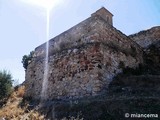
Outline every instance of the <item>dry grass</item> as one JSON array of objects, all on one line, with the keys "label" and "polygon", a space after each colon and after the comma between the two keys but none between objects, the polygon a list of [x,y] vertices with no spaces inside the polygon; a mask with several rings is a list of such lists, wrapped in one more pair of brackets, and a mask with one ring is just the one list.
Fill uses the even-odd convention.
[{"label": "dry grass", "polygon": [[21,86],[17,88],[18,89],[14,91],[10,96],[9,101],[12,102],[18,99],[23,97],[24,95],[25,90],[25,86]]},{"label": "dry grass", "polygon": [[[20,106],[20,102],[21,104],[24,95],[25,89],[25,87],[23,86],[21,86],[17,88],[11,95],[7,101],[7,103],[1,108],[0,109],[0,120],[4,118],[6,120],[45,120],[45,119],[44,115],[40,114],[38,111],[32,110],[28,110],[27,107],[28,109],[28,104],[26,105],[22,108]],[[61,120],[82,120],[84,119],[80,119],[78,115],[77,118],[71,117],[69,118],[71,119],[64,118]]]},{"label": "dry grass", "polygon": [[17,95],[19,97],[23,97],[25,92],[25,86],[22,86],[18,88]]},{"label": "dry grass", "polygon": [[6,104],[6,105],[3,106],[0,110],[0,119],[5,118],[5,120],[44,120],[44,116],[37,112],[38,111],[30,110],[32,111],[27,110],[27,105],[23,108],[22,109],[19,105],[22,101],[23,98],[22,98],[24,94],[25,88],[24,86],[20,86],[17,90],[13,92],[11,96],[9,98]]}]

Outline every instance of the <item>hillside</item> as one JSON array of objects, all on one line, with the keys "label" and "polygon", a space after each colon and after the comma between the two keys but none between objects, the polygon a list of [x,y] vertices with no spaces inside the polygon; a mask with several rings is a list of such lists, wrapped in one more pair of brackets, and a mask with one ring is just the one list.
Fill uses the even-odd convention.
[{"label": "hillside", "polygon": [[[110,85],[108,92],[100,96],[94,97],[89,97],[81,99],[74,100],[68,101],[49,101],[44,104],[42,108],[37,109],[37,105],[40,101],[25,100],[22,96],[21,92],[21,88],[17,91],[14,92],[8,100],[6,104],[0,109],[0,118],[5,118],[5,120],[45,120],[45,118],[49,118],[51,120],[55,120],[56,117],[59,120],[99,120],[125,120],[125,113],[147,113],[160,114],[160,100],[159,95],[160,91],[159,87],[160,83],[159,82],[160,76],[156,75],[157,76],[149,75],[146,76],[142,75],[136,75],[133,70],[129,73],[122,74],[116,77]],[[76,118],[78,114],[78,118]],[[73,116],[75,117],[68,117]]]},{"label": "hillside", "polygon": [[151,28],[150,29],[141,31],[135,34],[129,35],[129,37],[140,45],[141,47],[146,48],[153,43],[155,43],[159,41],[160,41],[160,26],[156,26]]},{"label": "hillside", "polygon": [[138,33],[131,35],[129,37],[139,44],[142,48],[143,47],[144,53],[144,57],[145,65],[144,63],[145,68],[144,69],[146,73],[150,74],[154,74],[154,75],[158,74],[159,76],[160,72],[160,26],[155,26],[150,29],[138,32]]},{"label": "hillside", "polygon": [[25,87],[23,86],[19,86],[21,87],[16,88],[9,98],[4,101],[6,103],[2,105],[4,106],[1,106],[0,111],[0,120],[43,120],[44,118],[44,116],[39,114],[39,113],[34,110],[29,110],[28,107],[29,104],[25,103],[23,106],[22,102],[23,104],[23,99],[24,91]]},{"label": "hillside", "polygon": [[[33,106],[32,103],[33,105],[32,101],[29,100],[25,98],[24,97],[25,86],[17,86],[19,87],[15,87],[13,92],[8,98],[4,98],[6,99],[0,101],[0,120],[46,120],[47,116],[47,113],[42,113],[41,111],[43,110],[39,109],[38,110],[39,106]],[[72,117],[68,117],[68,119],[64,116],[61,120],[84,120],[79,118],[79,114],[78,113],[76,117],[70,116]],[[58,120],[56,119],[55,119],[53,120]]]}]

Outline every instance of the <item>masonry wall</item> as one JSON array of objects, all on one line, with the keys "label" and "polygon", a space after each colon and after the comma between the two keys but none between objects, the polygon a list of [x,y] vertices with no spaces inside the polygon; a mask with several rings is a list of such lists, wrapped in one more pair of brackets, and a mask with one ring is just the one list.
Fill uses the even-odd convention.
[{"label": "masonry wall", "polygon": [[102,17],[108,24],[113,25],[112,20],[113,15],[107,10],[106,9],[102,7],[103,8],[97,11],[90,16],[93,16],[98,15]]},{"label": "masonry wall", "polygon": [[[64,99],[77,98],[87,96],[92,96],[100,94],[105,91],[114,76],[121,72],[122,72],[122,63],[124,67],[129,67],[133,68],[137,67],[141,63],[143,63],[142,55],[143,53],[141,47],[115,28],[107,23],[104,19],[97,15],[91,17],[67,31],[61,34],[53,39],[49,41],[49,65],[48,82],[47,99]],[[39,99],[42,87],[43,76],[44,72],[45,48],[46,44],[44,44],[35,49],[34,57],[28,67],[26,73],[26,82],[25,80],[26,88],[26,92],[25,96],[27,97],[31,96],[35,99]]]}]

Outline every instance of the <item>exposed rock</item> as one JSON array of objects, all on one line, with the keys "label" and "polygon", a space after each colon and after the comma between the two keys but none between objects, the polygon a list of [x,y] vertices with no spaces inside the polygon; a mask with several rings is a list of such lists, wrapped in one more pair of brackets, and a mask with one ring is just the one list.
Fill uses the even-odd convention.
[{"label": "exposed rock", "polygon": [[153,28],[143,31],[141,31],[135,34],[128,36],[140,45],[140,46],[144,48],[148,48],[150,44],[151,45],[153,43],[160,41],[160,26],[155,26],[157,27],[151,27]]},{"label": "exposed rock", "polygon": [[160,76],[160,41],[158,41],[153,43],[146,49],[145,50],[145,62],[149,72],[151,73],[149,74],[154,74],[155,75],[159,74]]}]

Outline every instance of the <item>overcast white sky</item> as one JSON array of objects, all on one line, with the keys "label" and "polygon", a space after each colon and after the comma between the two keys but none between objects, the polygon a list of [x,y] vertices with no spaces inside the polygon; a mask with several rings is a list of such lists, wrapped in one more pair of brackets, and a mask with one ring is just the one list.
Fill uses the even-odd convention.
[{"label": "overcast white sky", "polygon": [[[23,55],[28,54],[38,46],[46,41],[46,17],[44,8],[24,3],[22,0],[0,0],[0,40],[1,44],[0,49],[0,70],[4,69],[9,70],[12,74],[14,79],[18,79],[21,84],[25,79],[24,70],[21,61]],[[53,8],[50,15],[50,38],[52,38],[89,17],[95,11],[103,6],[107,8],[114,15],[113,19],[113,23],[116,28],[120,30],[124,33],[128,35],[137,32],[141,30],[148,29],[154,26],[160,26],[160,0],[62,0],[61,4]]]}]

